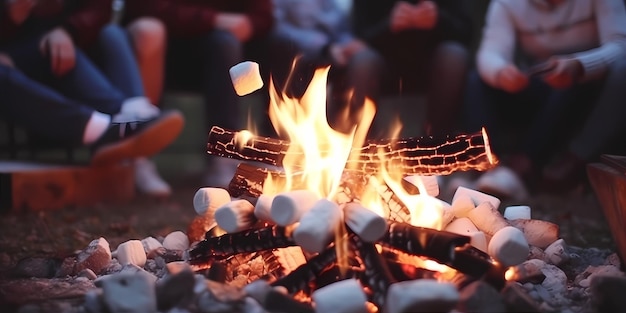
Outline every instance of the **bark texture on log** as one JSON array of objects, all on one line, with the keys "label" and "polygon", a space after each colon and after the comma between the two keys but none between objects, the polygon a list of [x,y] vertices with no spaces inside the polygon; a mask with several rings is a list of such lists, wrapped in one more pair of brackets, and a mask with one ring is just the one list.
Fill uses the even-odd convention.
[{"label": "bark texture on log", "polygon": [[[489,143],[485,133],[481,132],[470,134],[449,135],[438,137],[428,136],[399,139],[369,140],[361,147],[351,149],[353,154],[359,157],[347,161],[346,168],[367,173],[379,172],[381,164],[385,164],[388,171],[404,174],[446,175],[456,171],[479,170],[486,170],[492,167],[498,162],[491,153]],[[207,153],[219,156],[243,160],[256,161],[275,166],[282,166],[283,158],[289,153],[290,142],[283,140],[267,137],[252,136],[247,132],[240,132],[224,129],[217,126],[213,126],[208,136]]]}]

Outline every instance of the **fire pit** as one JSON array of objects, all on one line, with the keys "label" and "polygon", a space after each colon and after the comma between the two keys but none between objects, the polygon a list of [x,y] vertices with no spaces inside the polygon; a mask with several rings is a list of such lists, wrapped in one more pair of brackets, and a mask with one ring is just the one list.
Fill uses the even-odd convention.
[{"label": "fire pit", "polygon": [[[205,186],[198,189],[193,198],[193,205],[197,215],[186,232],[175,231],[163,238],[148,237],[141,240],[129,240],[112,249],[105,238],[95,239],[88,247],[62,262],[47,289],[60,290],[72,285],[71,290],[82,289],[80,310],[90,312],[387,312],[550,312],[554,311],[585,312],[598,308],[607,309],[622,308],[611,302],[620,298],[604,291],[625,285],[619,258],[615,255],[568,246],[560,236],[558,224],[531,218],[531,207],[520,205],[501,207],[501,199],[469,188],[458,187],[449,203],[439,198],[440,178],[457,172],[487,170],[497,165],[497,158],[491,153],[486,131],[435,137],[392,138],[385,140],[368,140],[365,135],[374,114],[372,102],[367,102],[360,113],[362,123],[349,134],[338,133],[329,127],[325,117],[326,69],[319,69],[302,99],[286,98],[271,87],[270,116],[280,138],[259,137],[248,131],[228,130],[215,125],[209,134],[207,148],[209,154],[241,161],[228,187]],[[2,284],[2,296],[15,299],[20,284]]]}]

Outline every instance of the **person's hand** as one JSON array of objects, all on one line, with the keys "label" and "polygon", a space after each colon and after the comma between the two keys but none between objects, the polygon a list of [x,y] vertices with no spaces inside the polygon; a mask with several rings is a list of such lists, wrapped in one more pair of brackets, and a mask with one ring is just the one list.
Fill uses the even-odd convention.
[{"label": "person's hand", "polygon": [[252,24],[248,17],[244,14],[226,13],[220,13],[216,18],[216,28],[228,31],[233,34],[236,38],[242,42],[246,42],[252,37],[253,31]]},{"label": "person's hand", "polygon": [[13,68],[14,66],[13,62],[9,55],[2,53],[0,53],[0,65],[4,65]]},{"label": "person's hand", "polygon": [[17,25],[21,24],[27,19],[36,3],[36,0],[6,0],[5,5],[7,6],[7,10],[9,18]]},{"label": "person's hand", "polygon": [[516,93],[526,88],[529,82],[528,76],[522,72],[514,65],[510,64],[500,70],[497,75],[497,80],[499,88],[510,93]]},{"label": "person's hand", "polygon": [[560,57],[553,57],[548,62],[550,66],[551,70],[544,74],[543,79],[547,84],[556,89],[563,89],[571,86],[583,76],[584,72],[583,66],[578,60],[570,58]]},{"label": "person's hand", "polygon": [[51,64],[51,69],[54,74],[58,76],[62,76],[75,67],[76,53],[74,44],[70,35],[61,27],[57,27],[43,36],[40,42],[39,47],[42,54],[49,56]]},{"label": "person's hand", "polygon": [[438,8],[434,1],[426,0],[417,3],[412,9],[413,10],[412,17],[412,27],[419,29],[430,29],[434,28],[437,22],[438,18]]},{"label": "person's hand", "polygon": [[392,32],[397,32],[408,29],[410,28],[413,22],[412,19],[413,7],[410,3],[403,1],[397,1],[392,9],[390,19],[390,28]]},{"label": "person's hand", "polygon": [[331,45],[330,49],[330,53],[333,60],[336,64],[342,66],[346,65],[353,56],[360,51],[366,48],[368,46],[360,40],[354,39],[349,42],[342,44],[335,44]]}]

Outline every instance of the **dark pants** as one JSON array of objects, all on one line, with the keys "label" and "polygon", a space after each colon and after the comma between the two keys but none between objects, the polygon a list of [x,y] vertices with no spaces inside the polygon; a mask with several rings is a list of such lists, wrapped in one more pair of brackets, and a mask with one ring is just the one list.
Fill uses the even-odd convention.
[{"label": "dark pants", "polygon": [[469,75],[464,107],[464,119],[467,131],[476,131],[483,127],[487,129],[495,154],[525,154],[537,165],[546,164],[552,155],[563,149],[568,149],[582,159],[588,159],[598,154],[616,136],[624,131],[626,124],[626,109],[622,102],[626,95],[626,89],[623,84],[626,80],[624,66],[620,65],[612,68],[606,78],[576,85],[565,90],[554,90],[538,78],[531,79],[529,86],[518,94],[512,94],[487,86],[475,70]]},{"label": "dark pants", "polygon": [[28,77],[16,69],[0,65],[0,113],[1,118],[38,135],[56,142],[78,146],[82,145],[82,139],[86,125],[94,110],[66,97],[55,90]]},{"label": "dark pants", "polygon": [[168,38],[166,73],[166,85],[169,87],[195,90],[200,89],[203,93],[206,106],[206,112],[207,130],[214,125],[230,129],[238,130],[245,127],[239,107],[239,97],[235,92],[229,72],[230,67],[246,60],[254,60],[259,62],[262,71],[264,64],[258,61],[262,57],[263,45],[262,39],[243,44],[229,32],[216,30],[199,37],[191,38]]},{"label": "dark pants", "polygon": [[98,111],[108,114],[115,114],[119,112],[122,103],[126,96],[114,86],[82,49],[76,48],[76,62],[75,67],[63,76],[58,77],[52,73],[49,58],[41,53],[38,47],[41,37],[32,37],[0,48],[0,51],[8,52],[16,67],[27,76],[58,91],[65,96],[72,99],[85,104]]}]

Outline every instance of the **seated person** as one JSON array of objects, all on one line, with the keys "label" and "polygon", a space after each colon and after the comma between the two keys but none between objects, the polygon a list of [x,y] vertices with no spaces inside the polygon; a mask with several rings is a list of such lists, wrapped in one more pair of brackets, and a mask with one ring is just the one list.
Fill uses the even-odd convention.
[{"label": "seated person", "polygon": [[[477,72],[472,73],[468,82],[464,115],[470,132],[485,126],[491,137],[496,154],[502,154],[504,165],[494,173],[506,171],[529,184],[538,177],[544,182],[542,190],[569,189],[580,182],[585,176],[584,164],[598,156],[614,138],[625,131],[626,111],[623,100],[626,96],[626,14],[622,0],[534,0],[530,1],[496,0],[489,5],[483,37],[477,55]],[[521,139],[503,137],[505,125],[515,125],[515,131],[521,134]],[[483,182],[491,188],[497,188],[486,173]],[[551,163],[552,156],[556,156],[555,162]]]},{"label": "seated person", "polygon": [[[0,14],[5,25],[0,31],[0,48],[9,55],[15,67],[31,78],[51,87],[68,97],[86,104],[103,113],[116,114],[116,118],[132,120],[152,118],[160,112],[145,96],[139,71],[130,46],[127,40],[122,40],[114,25],[108,25],[111,18],[111,1],[84,1],[78,2],[62,1],[37,2],[29,0],[7,0],[0,8]],[[171,191],[169,187],[159,176],[151,162],[144,158],[139,158],[136,163],[136,180],[139,190],[156,196],[169,195]],[[99,67],[95,66],[93,61],[97,61]],[[117,105],[123,101],[122,106]]]},{"label": "seated person", "polygon": [[[460,130],[459,120],[466,75],[470,63],[469,54],[469,45],[472,38],[472,25],[467,2],[462,0],[418,1],[395,0],[391,1],[364,1],[353,1],[352,13],[353,25],[352,30],[358,39],[381,56],[385,63],[385,71],[372,77],[382,78],[381,91],[389,89],[397,93],[402,93],[411,90],[425,93],[427,103],[425,133],[434,135],[449,134]],[[347,46],[343,54],[349,56],[355,50],[353,46]]]},{"label": "seated person", "polygon": [[4,54],[0,54],[0,93],[4,96],[0,97],[0,117],[44,138],[70,145],[89,147],[92,152],[91,163],[95,165],[104,165],[135,158],[152,156],[168,146],[180,133],[184,124],[182,115],[175,111],[164,112],[145,120],[140,120],[119,122],[114,120],[111,115],[97,111],[89,106],[68,98],[56,91],[31,79],[13,67],[9,58]]}]

